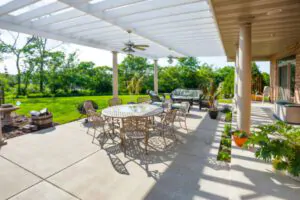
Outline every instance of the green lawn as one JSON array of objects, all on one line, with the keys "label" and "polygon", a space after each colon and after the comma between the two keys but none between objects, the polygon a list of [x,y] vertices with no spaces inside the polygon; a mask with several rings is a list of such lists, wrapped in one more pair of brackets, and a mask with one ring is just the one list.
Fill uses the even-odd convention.
[{"label": "green lawn", "polygon": [[231,103],[233,102],[232,99],[218,99],[218,103],[232,104]]},{"label": "green lawn", "polygon": [[[77,105],[82,102],[86,100],[91,100],[95,101],[98,105],[100,110],[107,107],[107,102],[113,96],[86,96],[82,97],[67,97],[45,98],[28,98],[16,99],[12,100],[7,98],[6,103],[11,103],[15,105],[17,101],[21,102],[20,108],[16,113],[29,116],[29,112],[32,110],[40,110],[44,108],[48,108],[51,113],[52,111],[54,123],[55,122],[62,124],[78,119],[81,115],[77,110]],[[119,97],[123,100],[123,104],[125,104],[132,101],[136,102],[138,95],[123,95]],[[145,96],[144,94],[139,96]]]}]

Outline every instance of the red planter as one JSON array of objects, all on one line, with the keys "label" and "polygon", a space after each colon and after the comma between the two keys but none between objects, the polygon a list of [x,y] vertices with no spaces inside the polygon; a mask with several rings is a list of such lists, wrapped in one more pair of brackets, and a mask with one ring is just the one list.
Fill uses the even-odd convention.
[{"label": "red planter", "polygon": [[237,146],[242,147],[247,140],[249,138],[240,138],[236,136],[233,135],[233,137],[234,141]]}]

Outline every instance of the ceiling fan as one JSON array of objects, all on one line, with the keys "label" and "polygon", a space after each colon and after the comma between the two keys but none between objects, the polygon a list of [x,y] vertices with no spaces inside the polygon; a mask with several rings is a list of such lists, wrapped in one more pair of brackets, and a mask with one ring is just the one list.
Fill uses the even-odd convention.
[{"label": "ceiling fan", "polygon": [[168,58],[167,62],[170,64],[172,64],[174,60],[174,59],[178,59],[180,57],[175,57],[171,55],[170,55],[166,58]]},{"label": "ceiling fan", "polygon": [[125,47],[121,50],[129,54],[130,55],[136,51],[137,50],[143,51],[146,50],[147,47],[148,49],[149,45],[143,44],[135,44],[135,43],[131,41],[130,36],[130,34],[133,32],[130,30],[128,30],[129,38],[128,42],[124,43],[125,45]]}]

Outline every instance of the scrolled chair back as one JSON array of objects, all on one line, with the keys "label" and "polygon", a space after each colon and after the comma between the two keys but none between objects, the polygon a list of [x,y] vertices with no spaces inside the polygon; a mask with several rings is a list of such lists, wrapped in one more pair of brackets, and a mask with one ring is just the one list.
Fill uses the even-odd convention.
[{"label": "scrolled chair back", "polygon": [[95,126],[101,126],[105,125],[105,121],[101,115],[95,111],[91,110],[88,110],[87,113],[89,121]]},{"label": "scrolled chair back", "polygon": [[188,102],[182,102],[181,104],[180,111],[185,114],[188,113],[190,107],[190,103]]},{"label": "scrolled chair back", "polygon": [[138,97],[137,99],[137,103],[146,103],[151,100],[150,99],[149,97]]},{"label": "scrolled chair back", "polygon": [[149,131],[148,122],[149,124],[149,118],[147,117],[127,117],[122,119],[122,125],[123,125],[121,129],[121,137],[123,137],[126,135],[130,138],[141,139],[149,136],[147,136],[147,135]]},{"label": "scrolled chair back", "polygon": [[89,110],[95,111],[95,107],[94,109],[92,101],[88,100],[89,101],[85,101],[83,105],[84,110],[87,112]]},{"label": "scrolled chair back", "polygon": [[113,99],[109,99],[108,102],[109,107],[118,105],[122,105],[122,99],[118,98],[111,98]]},{"label": "scrolled chair back", "polygon": [[170,125],[174,124],[175,118],[176,118],[177,110],[175,109],[169,109],[171,110],[167,110],[165,115],[163,119],[162,118],[162,123],[165,125]]}]

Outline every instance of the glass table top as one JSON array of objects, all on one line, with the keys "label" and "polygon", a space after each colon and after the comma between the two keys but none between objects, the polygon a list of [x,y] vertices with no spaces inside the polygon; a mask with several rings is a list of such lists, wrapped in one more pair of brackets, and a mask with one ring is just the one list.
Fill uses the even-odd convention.
[{"label": "glass table top", "polygon": [[139,116],[151,116],[156,115],[163,112],[163,108],[160,107],[155,105],[145,104],[127,104],[129,105],[124,105],[114,106],[107,108],[102,111],[102,114],[108,117],[120,117]]}]

